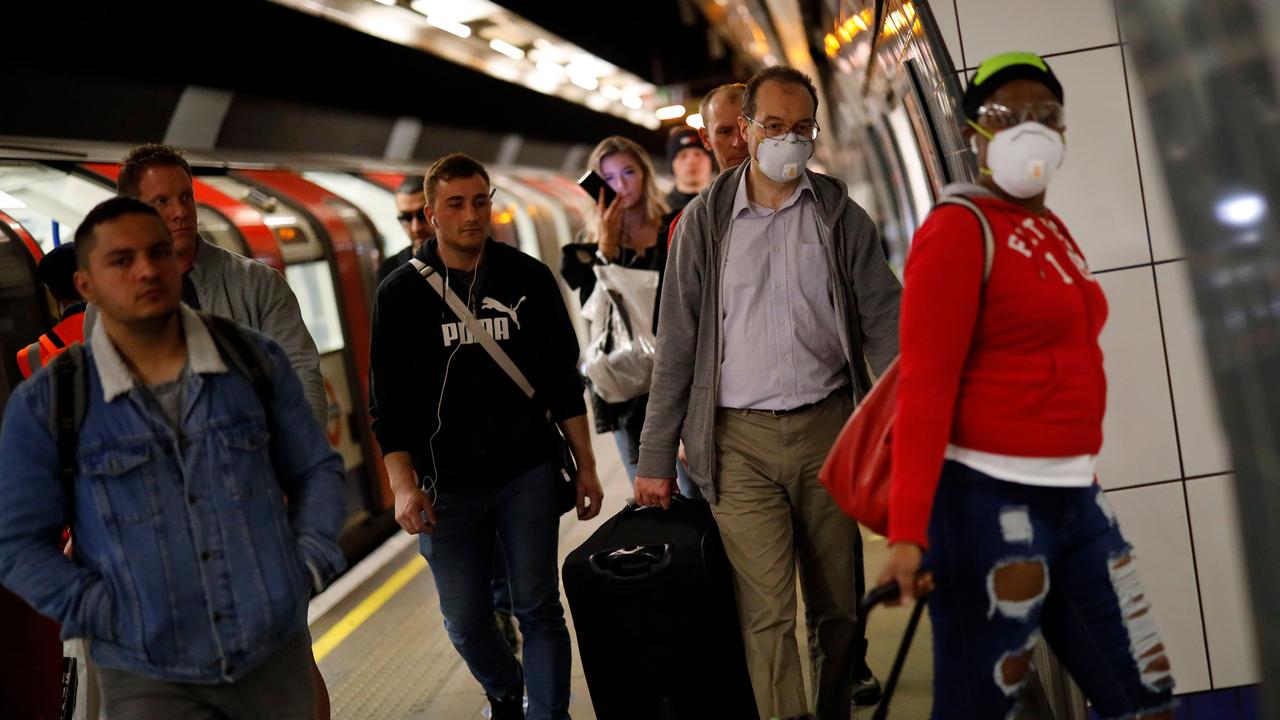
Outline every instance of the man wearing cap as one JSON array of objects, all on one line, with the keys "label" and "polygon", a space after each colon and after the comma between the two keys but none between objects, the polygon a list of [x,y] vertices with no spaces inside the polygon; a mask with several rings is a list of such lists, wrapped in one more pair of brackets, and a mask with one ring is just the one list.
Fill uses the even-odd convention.
[{"label": "man wearing cap", "polygon": [[77,268],[72,243],[67,243],[56,247],[44,256],[38,264],[38,276],[58,303],[61,316],[54,328],[17,353],[17,363],[24,378],[29,377],[74,342],[83,342],[83,327],[85,304],[75,287],[73,278]]},{"label": "man wearing cap", "polygon": [[713,171],[712,156],[709,150],[704,147],[697,131],[692,128],[685,127],[674,130],[669,137],[667,144],[667,157],[670,169],[675,179],[675,185],[665,199],[673,212],[680,210],[710,183]]}]

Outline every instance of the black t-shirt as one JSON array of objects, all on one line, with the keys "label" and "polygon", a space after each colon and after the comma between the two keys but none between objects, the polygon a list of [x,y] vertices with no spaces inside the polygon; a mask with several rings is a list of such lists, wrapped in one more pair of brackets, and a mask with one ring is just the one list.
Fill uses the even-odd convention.
[{"label": "black t-shirt", "polygon": [[[417,474],[434,478],[437,492],[464,492],[492,490],[551,457],[546,414],[548,407],[556,421],[585,414],[582,384],[575,368],[580,348],[558,287],[548,267],[522,252],[488,240],[484,259],[475,275],[449,270],[448,283],[458,296],[469,303],[473,314],[528,378],[538,394],[531,402],[422,277],[409,264],[394,271],[378,289],[374,312],[371,349],[371,413],[373,428],[383,452],[409,451]],[[444,274],[433,240],[422,248],[417,256]]]},{"label": "black t-shirt", "polygon": [[696,197],[698,193],[685,193],[673,188],[666,197],[667,203],[672,211],[677,211],[682,209],[691,201]]}]

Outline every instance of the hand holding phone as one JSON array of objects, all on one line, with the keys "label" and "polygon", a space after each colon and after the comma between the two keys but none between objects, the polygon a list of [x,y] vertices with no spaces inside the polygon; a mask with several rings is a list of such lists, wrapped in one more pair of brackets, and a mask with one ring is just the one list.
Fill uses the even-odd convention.
[{"label": "hand holding phone", "polygon": [[601,191],[604,191],[604,207],[607,209],[613,202],[617,194],[600,175],[593,170],[588,170],[577,182],[580,187],[590,196],[593,202],[599,201]]}]

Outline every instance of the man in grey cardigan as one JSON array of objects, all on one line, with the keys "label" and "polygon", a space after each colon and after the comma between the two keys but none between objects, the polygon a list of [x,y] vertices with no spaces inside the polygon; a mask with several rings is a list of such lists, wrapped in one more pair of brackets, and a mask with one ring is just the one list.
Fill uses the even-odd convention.
[{"label": "man in grey cardigan", "polygon": [[[842,514],[816,477],[830,447],[858,399],[871,387],[867,364],[878,375],[897,354],[899,283],[888,267],[872,220],[849,197],[843,182],[805,169],[818,133],[816,92],[809,77],[791,68],[776,66],[761,71],[747,85],[738,126],[750,149],[751,161],[722,174],[687,207],[675,233],[661,303],[656,362],[642,438],[636,490],[638,504],[669,506],[675,455],[683,438],[691,477],[710,502],[732,566],[750,676],[761,719],[807,717],[813,708],[819,718],[849,718],[851,700],[878,701],[879,686],[865,664],[866,640],[857,633],[856,603],[861,587],[861,547],[856,525]],[[805,591],[814,694],[806,699],[795,631],[797,562]]]},{"label": "man in grey cardigan", "polygon": [[[281,274],[265,264],[223,249],[202,239],[197,232],[196,206],[190,166],[176,148],[159,144],[145,144],[130,151],[123,160],[117,183],[117,194],[137,198],[155,208],[164,220],[174,241],[174,251],[183,269],[183,301],[190,307],[228,318],[267,335],[284,349],[294,370],[300,377],[308,404],[323,427],[327,419],[327,400],[316,346],[303,321],[296,297]],[[96,308],[90,306],[86,314],[85,333],[87,338],[96,319]]]}]

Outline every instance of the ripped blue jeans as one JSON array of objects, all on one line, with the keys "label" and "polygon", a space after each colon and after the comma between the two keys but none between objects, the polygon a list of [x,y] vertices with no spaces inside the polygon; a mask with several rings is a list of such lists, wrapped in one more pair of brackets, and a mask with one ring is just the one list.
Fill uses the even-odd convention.
[{"label": "ripped blue jeans", "polygon": [[1032,649],[1042,635],[1103,719],[1141,717],[1172,705],[1173,677],[1131,554],[1099,486],[1070,488],[1038,487],[997,480],[952,460],[945,462],[928,531],[930,547],[923,562],[934,574],[937,588],[929,602],[934,648],[934,689],[933,720],[982,720],[1013,717],[1019,691],[1029,676]]}]

